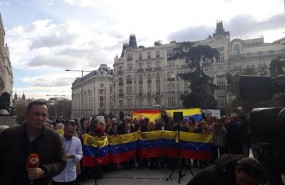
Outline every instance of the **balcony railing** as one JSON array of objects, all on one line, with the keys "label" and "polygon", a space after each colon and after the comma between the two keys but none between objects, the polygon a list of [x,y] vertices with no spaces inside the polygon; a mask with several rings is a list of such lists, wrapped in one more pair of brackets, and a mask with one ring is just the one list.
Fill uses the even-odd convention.
[{"label": "balcony railing", "polygon": [[167,81],[175,81],[175,78],[167,78]]},{"label": "balcony railing", "polygon": [[120,94],[117,96],[122,97],[124,96],[123,93],[118,93]]},{"label": "balcony railing", "polygon": [[127,81],[126,84],[132,84],[132,81]]},{"label": "balcony railing", "polygon": [[160,71],[161,69],[161,67],[154,67],[154,71]]},{"label": "balcony railing", "polygon": [[144,69],[137,69],[137,72],[144,72]]},{"label": "balcony railing", "polygon": [[120,85],[121,85],[125,84],[122,82],[117,83]]},{"label": "balcony railing", "polygon": [[151,80],[147,80],[147,83],[151,83]]},{"label": "balcony railing", "polygon": [[143,81],[141,80],[139,80],[139,84],[143,84]]},{"label": "balcony railing", "polygon": [[160,80],[156,80],[156,83],[160,83]]},{"label": "balcony railing", "polygon": [[123,74],[125,72],[121,71],[118,71],[118,74]]},{"label": "balcony railing", "polygon": [[152,68],[146,68],[145,71],[152,71]]}]

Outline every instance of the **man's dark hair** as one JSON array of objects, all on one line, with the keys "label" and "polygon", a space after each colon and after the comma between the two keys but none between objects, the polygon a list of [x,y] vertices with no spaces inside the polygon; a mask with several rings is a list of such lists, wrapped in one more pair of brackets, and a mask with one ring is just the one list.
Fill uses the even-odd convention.
[{"label": "man's dark hair", "polygon": [[81,118],[80,120],[81,126],[83,122],[87,121],[87,119],[85,118]]},{"label": "man's dark hair", "polygon": [[65,128],[66,126],[66,128],[70,125],[74,127],[76,127],[76,125],[75,121],[71,119],[72,120],[68,120],[64,125]]},{"label": "man's dark hair", "polygon": [[243,171],[244,172],[248,175],[252,177],[258,178],[259,179],[263,179],[264,177],[264,170],[263,165],[256,160],[257,159],[249,158],[244,158],[239,161],[238,161],[235,169],[239,172],[239,171]]},{"label": "man's dark hair", "polygon": [[47,101],[43,99],[37,99],[39,100],[35,100],[29,103],[27,109],[27,111],[30,111],[31,110],[33,105],[46,105],[48,107]]}]

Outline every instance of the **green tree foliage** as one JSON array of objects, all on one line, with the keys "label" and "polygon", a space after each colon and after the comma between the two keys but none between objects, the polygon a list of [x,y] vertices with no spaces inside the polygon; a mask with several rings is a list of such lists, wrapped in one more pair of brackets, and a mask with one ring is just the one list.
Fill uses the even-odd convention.
[{"label": "green tree foliage", "polygon": [[285,62],[285,57],[279,57],[271,61],[270,68],[270,75],[271,77],[275,77],[279,75],[284,75],[284,73],[285,73],[283,69]]},{"label": "green tree foliage", "polygon": [[25,120],[26,119],[25,114],[27,107],[25,103],[19,103],[15,105],[15,116],[17,117],[16,119],[16,123],[18,124],[22,124]]},{"label": "green tree foliage", "polygon": [[[274,78],[281,75],[285,76],[285,71],[283,70],[285,63],[285,59],[284,55],[282,58],[281,56],[271,61],[270,68],[270,74],[272,78]],[[283,93],[282,91],[274,94],[274,100],[276,100],[278,106],[284,106],[285,104],[285,96],[284,87],[283,89]],[[283,88],[279,88],[280,91]]]},{"label": "green tree foliage", "polygon": [[276,105],[276,103],[274,101],[270,100],[245,100],[240,97],[239,86],[239,81],[240,75],[257,75],[257,73],[252,69],[245,69],[241,74],[237,74],[233,75],[229,73],[226,74],[227,86],[227,92],[231,94],[229,95],[234,95],[235,97],[231,104],[231,110],[229,110],[230,112],[235,110],[238,106],[242,106],[245,110],[249,111],[253,109],[254,108],[263,107],[267,107]]},{"label": "green tree foliage", "polygon": [[210,63],[214,61],[214,59],[218,59],[220,53],[216,50],[207,45],[201,45],[195,46],[190,42],[184,42],[179,44],[173,51],[173,56],[169,57],[168,60],[184,59],[189,68],[192,69],[191,72],[178,74],[179,77],[185,81],[189,81],[190,85],[191,93],[187,94],[182,94],[181,99],[183,102],[183,106],[186,108],[196,107],[200,107],[205,109],[210,108],[216,108],[216,101],[213,96],[214,90],[216,87],[212,82],[213,79],[205,74],[201,68],[200,62],[206,63]]}]

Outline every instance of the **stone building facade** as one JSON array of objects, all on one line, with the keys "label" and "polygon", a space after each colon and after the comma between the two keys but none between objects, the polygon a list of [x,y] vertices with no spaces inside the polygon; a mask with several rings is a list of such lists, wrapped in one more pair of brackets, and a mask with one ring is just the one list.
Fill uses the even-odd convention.
[{"label": "stone building facade", "polygon": [[10,100],[10,101],[12,105],[13,94],[12,96],[13,82],[13,75],[11,63],[10,58],[9,48],[8,47],[6,43],[5,45],[5,32],[3,23],[2,18],[0,13],[0,94],[4,93],[2,92],[7,92],[11,95]]},{"label": "stone building facade", "polygon": [[[115,57],[113,66],[115,70],[104,77],[104,82],[97,77],[93,72],[83,77],[83,82],[78,79],[72,84],[72,98],[74,115],[78,115],[80,111],[84,110],[84,115],[90,115],[105,111],[107,114],[111,113],[118,117],[120,111],[127,113],[135,109],[173,109],[182,108],[182,103],[180,99],[181,93],[190,93],[189,84],[180,79],[177,74],[191,71],[190,70],[184,60],[179,60],[171,61],[166,59],[173,54],[173,49],[177,46],[177,42],[173,41],[167,44],[162,44],[161,41],[157,41],[150,47],[138,46],[135,35],[131,35],[129,39],[129,43],[124,44],[121,55]],[[225,31],[222,22],[217,22],[216,29],[214,33],[203,40],[195,41],[191,41],[196,45],[207,45],[218,50],[220,54],[220,58],[212,63],[204,62],[199,63],[205,73],[214,79],[214,82],[218,87],[214,95],[217,101],[218,108],[227,110],[233,98],[226,92],[226,75],[228,72],[232,74],[239,73],[248,68],[255,70],[257,74],[269,76],[270,61],[280,56],[285,56],[285,38],[280,39],[271,43],[265,43],[264,38],[246,39],[236,39],[231,40],[229,31]],[[104,94],[104,106],[100,108],[100,98],[100,94]],[[107,89],[99,89],[103,87]]]}]

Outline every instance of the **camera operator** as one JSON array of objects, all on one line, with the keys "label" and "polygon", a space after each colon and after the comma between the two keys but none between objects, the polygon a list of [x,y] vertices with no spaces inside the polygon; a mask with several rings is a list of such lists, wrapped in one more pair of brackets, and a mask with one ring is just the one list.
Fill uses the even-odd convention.
[{"label": "camera operator", "polygon": [[251,158],[242,158],[242,156],[236,155],[227,154],[220,157],[216,160],[215,164],[208,167],[204,169],[195,175],[186,185],[207,185],[211,184],[216,185],[256,185],[260,183],[264,182],[264,172],[263,165],[255,159]]},{"label": "camera operator", "polygon": [[244,157],[249,157],[250,150],[251,146],[251,139],[249,133],[249,124],[248,115],[245,113],[243,108],[241,107],[237,107],[236,111],[239,124],[240,132],[240,144],[241,142]]}]

